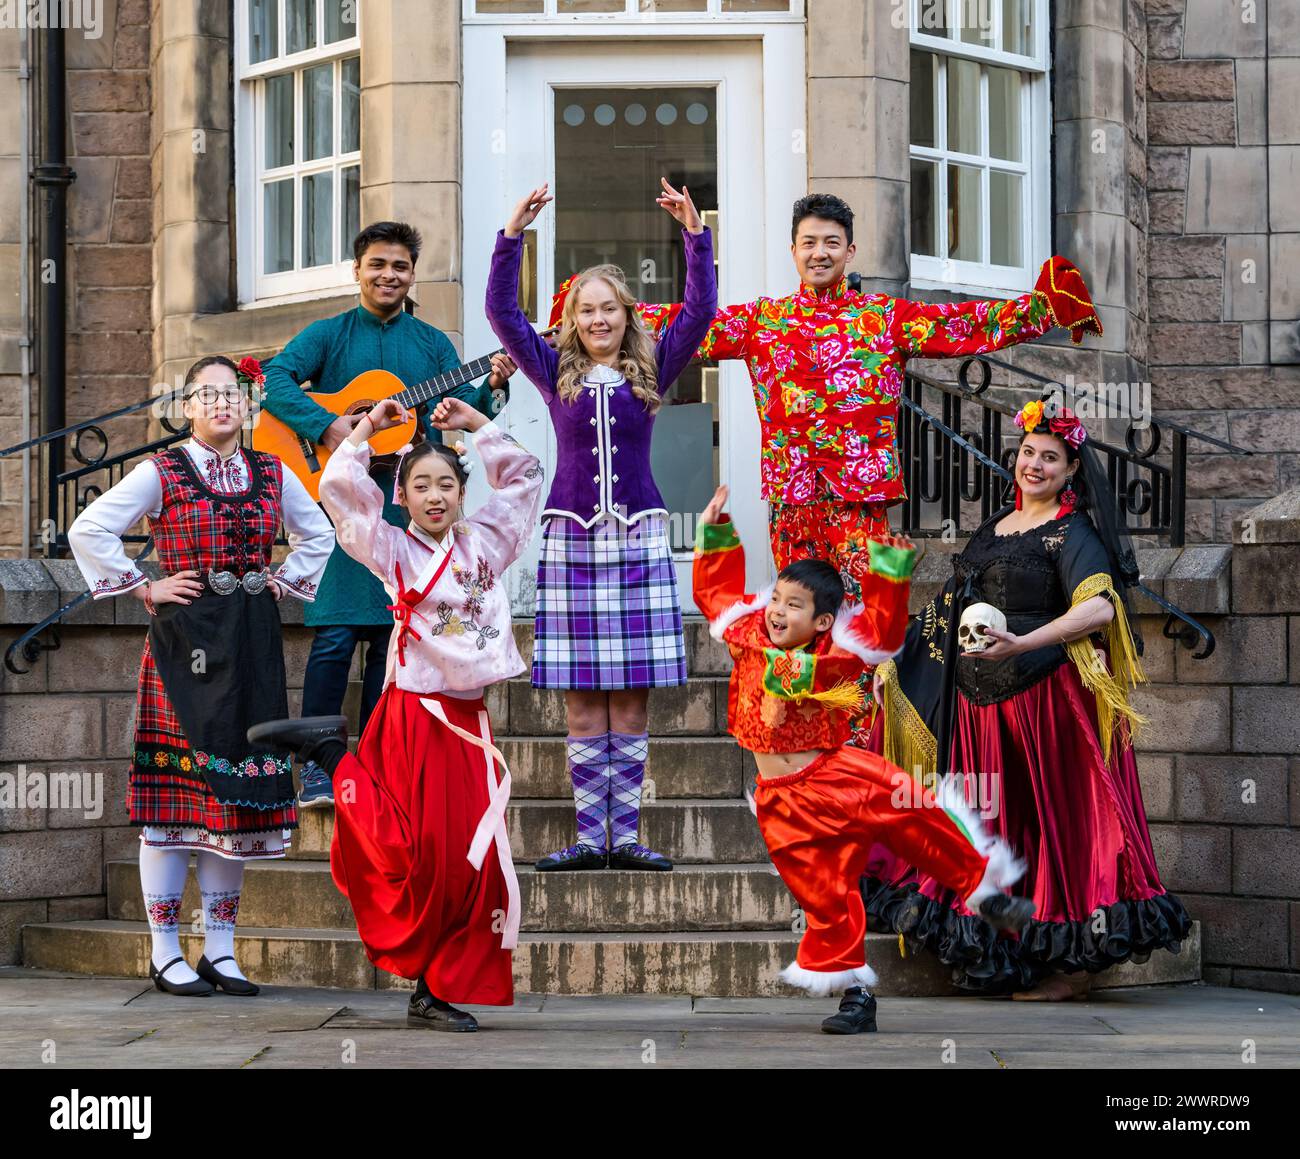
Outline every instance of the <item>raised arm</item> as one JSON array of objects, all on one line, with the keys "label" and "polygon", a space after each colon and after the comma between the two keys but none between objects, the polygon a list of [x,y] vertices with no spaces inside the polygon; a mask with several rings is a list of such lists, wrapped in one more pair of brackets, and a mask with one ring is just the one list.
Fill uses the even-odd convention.
[{"label": "raised arm", "polygon": [[1101,335],[1102,329],[1081,274],[1064,258],[1054,257],[1043,265],[1034,291],[1009,300],[977,300],[955,303],[933,303],[896,299],[891,318],[891,337],[907,354],[925,357],[960,357],[987,353],[1038,338],[1057,325],[1069,328],[1076,344],[1085,330]]},{"label": "raised arm", "polygon": [[719,487],[697,523],[693,568],[693,593],[696,604],[711,623],[716,622],[722,614],[745,598],[745,561],[743,549],[729,516],[724,509],[728,494],[726,485]]},{"label": "raised arm", "polygon": [[717,295],[711,231],[704,227],[699,233],[682,230],[687,267],[684,301],[681,309],[661,333],[655,352],[661,393],[668,390],[691,360],[711,327],[717,312]]},{"label": "raised arm", "polygon": [[533,328],[518,304],[517,286],[523,245],[522,235],[510,238],[501,230],[497,235],[489,276],[486,300],[486,313],[493,331],[513,360],[548,401],[554,396],[559,362],[558,356]]},{"label": "raised arm", "polygon": [[367,440],[374,431],[368,417],[363,417],[349,437],[343,441],[329,459],[321,477],[319,492],[321,501],[334,523],[338,546],[386,583],[390,577],[397,554],[397,543],[404,532],[388,523],[383,517],[384,494],[369,474],[371,452]]},{"label": "raised arm", "polygon": [[903,646],[907,632],[910,579],[916,560],[915,548],[908,539],[890,536],[870,539],[867,543],[870,562],[868,573],[862,582],[862,605],[836,624],[833,634],[834,642],[854,654],[866,664],[876,666],[893,657]]},{"label": "raised arm", "polygon": [[471,520],[487,547],[490,563],[498,574],[516,560],[530,539],[541,503],[544,471],[538,459],[510,435],[489,420],[471,435],[484,466],[487,480],[493,491],[491,498],[475,512]]}]

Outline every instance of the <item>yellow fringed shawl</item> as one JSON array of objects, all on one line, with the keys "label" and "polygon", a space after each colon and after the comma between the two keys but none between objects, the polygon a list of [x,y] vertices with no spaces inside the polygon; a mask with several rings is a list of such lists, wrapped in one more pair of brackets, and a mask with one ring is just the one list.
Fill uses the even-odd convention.
[{"label": "yellow fringed shawl", "polygon": [[926,787],[934,788],[937,769],[937,741],[914,706],[902,691],[895,662],[891,660],[881,665],[876,672],[882,678],[884,698],[884,758],[921,780]]},{"label": "yellow fringed shawl", "polygon": [[1123,602],[1115,591],[1112,578],[1108,573],[1096,573],[1083,580],[1073,591],[1071,607],[1075,607],[1094,596],[1106,595],[1114,608],[1114,617],[1104,630],[1110,661],[1109,672],[1088,636],[1068,643],[1065,648],[1084,685],[1095,697],[1103,756],[1109,762],[1113,735],[1122,722],[1126,723],[1129,742],[1147,722],[1129,703],[1128,692],[1147,679],[1136,650]]}]

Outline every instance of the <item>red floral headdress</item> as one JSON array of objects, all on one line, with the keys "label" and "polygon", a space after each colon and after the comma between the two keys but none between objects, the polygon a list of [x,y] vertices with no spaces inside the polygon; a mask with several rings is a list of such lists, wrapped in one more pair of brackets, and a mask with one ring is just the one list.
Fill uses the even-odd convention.
[{"label": "red floral headdress", "polygon": [[1075,414],[1067,407],[1057,405],[1050,400],[1033,400],[1024,406],[1014,419],[1015,424],[1028,434],[1039,433],[1048,433],[1058,436],[1073,448],[1078,449],[1087,438],[1086,430]]}]

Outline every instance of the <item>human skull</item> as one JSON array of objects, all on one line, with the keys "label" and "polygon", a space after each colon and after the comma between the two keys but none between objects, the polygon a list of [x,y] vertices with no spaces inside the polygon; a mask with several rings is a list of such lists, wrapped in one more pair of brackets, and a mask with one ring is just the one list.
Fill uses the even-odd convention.
[{"label": "human skull", "polygon": [[980,653],[987,649],[993,642],[985,633],[988,628],[1004,632],[1007,628],[1007,620],[1002,611],[987,603],[973,603],[964,610],[959,623],[958,640],[961,650],[970,653]]}]

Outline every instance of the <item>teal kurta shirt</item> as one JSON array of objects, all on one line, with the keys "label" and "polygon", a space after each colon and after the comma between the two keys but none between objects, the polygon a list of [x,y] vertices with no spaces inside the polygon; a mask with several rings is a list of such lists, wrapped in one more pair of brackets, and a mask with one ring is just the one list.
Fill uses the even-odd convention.
[{"label": "teal kurta shirt", "polygon": [[[362,372],[379,369],[392,373],[408,386],[458,368],[463,362],[445,333],[403,311],[385,323],[362,306],[307,326],[266,367],[264,409],[315,443],[336,416],[303,394],[304,386],[318,393],[336,393]],[[315,601],[304,606],[304,622],[311,626],[339,625],[360,626],[391,624],[387,595],[378,579],[336,545],[321,581]],[[393,471],[377,469],[373,476],[386,495],[384,518],[395,526],[405,528],[410,520],[403,509],[392,502]],[[492,394],[486,378],[478,386],[466,385],[450,393],[491,417]],[[420,423],[427,437],[441,438],[424,417]]]}]

